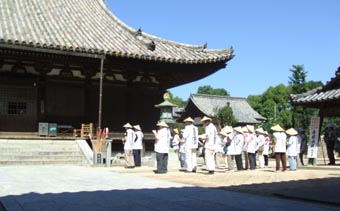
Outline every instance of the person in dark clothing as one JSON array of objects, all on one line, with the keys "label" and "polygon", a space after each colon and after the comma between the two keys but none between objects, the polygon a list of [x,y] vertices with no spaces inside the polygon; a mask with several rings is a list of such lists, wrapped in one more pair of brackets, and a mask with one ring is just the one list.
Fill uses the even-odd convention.
[{"label": "person in dark clothing", "polygon": [[299,128],[298,130],[301,141],[300,143],[300,147],[299,158],[301,165],[304,165],[303,156],[307,151],[307,137],[305,133],[305,130],[303,128]]},{"label": "person in dark clothing", "polygon": [[326,128],[324,134],[324,140],[326,144],[327,153],[329,160],[328,166],[329,165],[335,165],[335,163],[334,150],[337,139],[337,134],[336,127],[334,123],[328,123],[326,126]]}]

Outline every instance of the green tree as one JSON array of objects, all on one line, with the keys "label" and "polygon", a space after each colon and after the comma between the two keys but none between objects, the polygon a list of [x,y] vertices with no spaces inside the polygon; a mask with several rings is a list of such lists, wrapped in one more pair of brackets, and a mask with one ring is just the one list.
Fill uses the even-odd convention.
[{"label": "green tree", "polygon": [[206,85],[204,86],[200,86],[197,91],[197,94],[204,94],[215,95],[226,96],[230,96],[230,94],[225,89],[221,88],[214,89],[214,87],[213,89],[210,85]]},{"label": "green tree", "polygon": [[268,130],[275,124],[279,124],[283,127],[288,128],[291,124],[291,115],[290,106],[288,102],[289,96],[291,92],[291,88],[286,86],[282,84],[277,85],[279,86],[274,87],[270,87],[261,95],[256,95],[248,96],[247,101],[258,113],[267,118],[267,120],[260,125],[265,129]]},{"label": "green tree", "polygon": [[181,98],[176,96],[175,98],[172,93],[168,90],[167,92],[168,92],[170,96],[169,101],[170,102],[178,106],[179,107],[183,108],[186,107],[187,103],[187,101],[185,101]]},{"label": "green tree", "polygon": [[[302,65],[292,65],[293,69],[289,69],[292,73],[292,75],[289,79],[289,84],[291,87],[293,95],[294,94],[299,94],[304,93],[310,90],[322,85],[322,83],[320,82],[306,82],[306,78],[308,72],[304,70],[304,66]],[[292,112],[292,126],[296,128],[299,127],[306,129],[309,127],[311,116],[316,115],[316,111],[315,109],[305,108],[301,106],[294,106],[291,108]]]},{"label": "green tree", "polygon": [[233,113],[232,109],[228,106],[218,109],[216,108],[214,109],[215,115],[213,118],[213,121],[219,124],[221,128],[222,128],[227,125],[231,126],[235,126],[237,122],[233,114]]}]

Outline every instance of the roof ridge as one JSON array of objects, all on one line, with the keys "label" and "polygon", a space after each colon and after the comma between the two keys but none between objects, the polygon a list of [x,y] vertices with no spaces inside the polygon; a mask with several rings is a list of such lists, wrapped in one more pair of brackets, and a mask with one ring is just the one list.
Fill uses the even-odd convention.
[{"label": "roof ridge", "polygon": [[190,94],[192,95],[199,96],[203,96],[213,98],[224,98],[239,99],[247,99],[243,97],[240,97],[227,96],[219,95],[205,94]]}]

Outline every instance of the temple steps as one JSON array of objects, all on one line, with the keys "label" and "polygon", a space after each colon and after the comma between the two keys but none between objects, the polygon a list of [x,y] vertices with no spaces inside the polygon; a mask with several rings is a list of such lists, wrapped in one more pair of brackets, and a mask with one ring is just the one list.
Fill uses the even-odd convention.
[{"label": "temple steps", "polygon": [[64,140],[46,140],[8,139],[0,139],[0,166],[9,165],[87,165],[86,159],[83,153],[78,145],[76,141]]}]

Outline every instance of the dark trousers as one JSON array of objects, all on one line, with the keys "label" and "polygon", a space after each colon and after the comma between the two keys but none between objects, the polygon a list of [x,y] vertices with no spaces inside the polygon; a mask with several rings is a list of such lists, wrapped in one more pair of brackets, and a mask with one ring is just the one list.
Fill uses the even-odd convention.
[{"label": "dark trousers", "polygon": [[329,148],[331,147],[327,147],[327,154],[329,159],[329,163],[331,164],[335,164],[334,148],[334,147],[333,145],[333,147]]},{"label": "dark trousers", "polygon": [[156,152],[157,169],[157,172],[164,173],[168,172],[167,171],[168,161],[168,153],[160,153]]},{"label": "dark trousers", "polygon": [[235,155],[235,159],[237,168],[239,170],[243,170],[243,168],[242,155]]},{"label": "dark trousers", "polygon": [[301,165],[304,165],[303,157],[304,153],[299,153],[299,157]]},{"label": "dark trousers", "polygon": [[256,169],[256,154],[254,153],[248,153],[249,164],[250,170],[252,170]]},{"label": "dark trousers", "polygon": [[264,155],[264,165],[267,166],[268,166],[268,155]]},{"label": "dark trousers", "polygon": [[133,154],[134,158],[135,166],[141,166],[141,150],[139,149],[133,149]]},{"label": "dark trousers", "polygon": [[285,171],[286,169],[286,153],[282,153],[279,152],[275,153],[276,165],[276,171],[279,171],[280,169],[280,160],[282,164],[282,171]]}]

